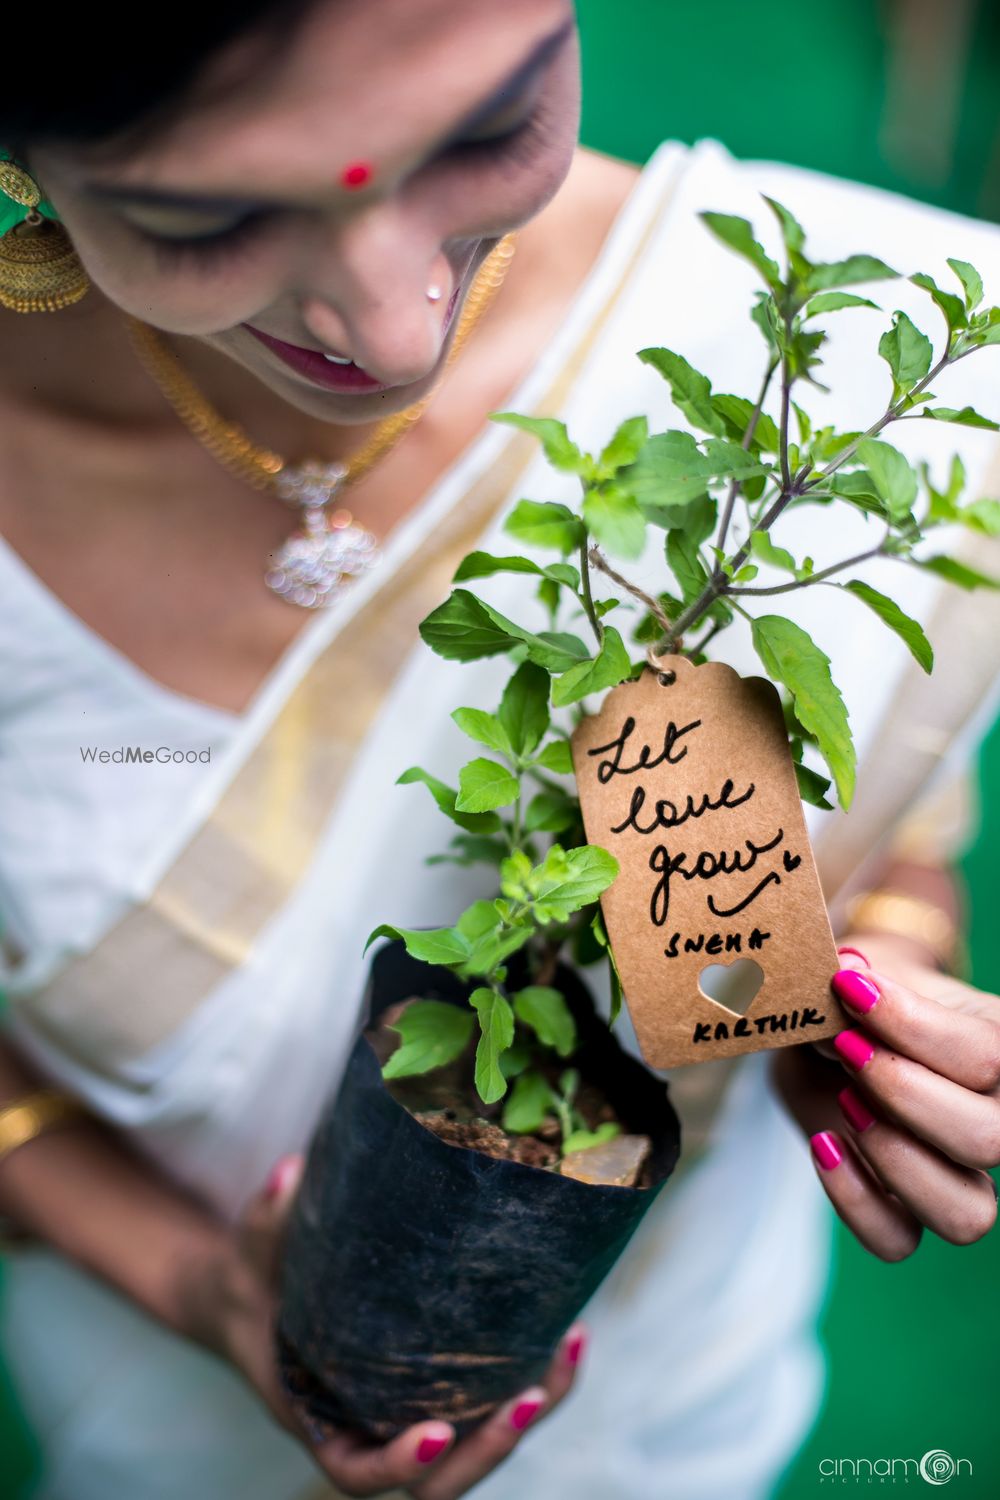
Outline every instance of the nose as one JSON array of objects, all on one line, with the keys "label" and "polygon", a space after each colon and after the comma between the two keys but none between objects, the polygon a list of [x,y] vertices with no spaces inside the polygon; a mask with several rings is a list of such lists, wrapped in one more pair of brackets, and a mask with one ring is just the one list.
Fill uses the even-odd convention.
[{"label": "nose", "polygon": [[[314,338],[331,352],[348,356],[374,378],[389,386],[417,382],[431,373],[439,362],[445,313],[453,287],[453,274],[445,257],[421,235],[407,229],[397,216],[380,207],[338,229],[333,241],[320,242],[314,250],[313,273],[300,305],[302,319]],[[441,297],[433,303],[427,296],[429,286],[440,287]]]}]

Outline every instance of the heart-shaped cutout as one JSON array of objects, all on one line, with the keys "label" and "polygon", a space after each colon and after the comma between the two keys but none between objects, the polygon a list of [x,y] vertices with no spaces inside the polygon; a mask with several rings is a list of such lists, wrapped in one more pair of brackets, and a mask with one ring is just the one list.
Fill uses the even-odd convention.
[{"label": "heart-shaped cutout", "polygon": [[699,976],[699,988],[705,996],[736,1015],[744,1015],[762,986],[765,976],[760,966],[752,960],[740,958],[729,964],[713,964],[706,967]]}]

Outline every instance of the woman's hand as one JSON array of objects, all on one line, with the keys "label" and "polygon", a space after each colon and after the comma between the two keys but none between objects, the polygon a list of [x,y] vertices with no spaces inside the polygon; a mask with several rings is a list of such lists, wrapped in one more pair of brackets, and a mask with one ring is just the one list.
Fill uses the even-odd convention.
[{"label": "woman's hand", "polygon": [[786,1049],[774,1055],[779,1090],[810,1138],[818,1175],[837,1213],[865,1247],[886,1261],[902,1260],[916,1249],[925,1226],[953,1244],[972,1244],[992,1228],[997,1216],[997,1192],[988,1171],[1000,1163],[1000,999],[904,957],[894,943],[865,935],[844,941],[873,956],[875,968],[859,958],[834,978],[833,990],[854,1022],[827,1045]]},{"label": "woman's hand", "polygon": [[455,1500],[488,1474],[514,1449],[526,1428],[557,1405],[570,1390],[583,1350],[586,1332],[577,1324],[567,1332],[541,1385],[521,1393],[457,1444],[454,1430],[447,1422],[427,1421],[412,1426],[385,1445],[374,1444],[355,1433],[345,1432],[317,1444],[310,1442],[279,1386],[273,1351],[276,1273],[285,1221],[300,1180],[302,1157],[288,1157],[279,1162],[263,1190],[248,1204],[231,1252],[220,1264],[212,1285],[203,1285],[198,1297],[203,1306],[204,1339],[238,1367],[282,1425],[309,1447],[320,1468],[348,1496],[371,1496],[401,1489],[419,1500]]}]

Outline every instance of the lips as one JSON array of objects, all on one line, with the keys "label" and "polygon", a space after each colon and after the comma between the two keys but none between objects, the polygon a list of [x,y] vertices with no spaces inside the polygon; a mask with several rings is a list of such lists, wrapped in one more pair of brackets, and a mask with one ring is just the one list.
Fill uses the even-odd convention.
[{"label": "lips", "polygon": [[[379,382],[357,365],[335,363],[328,360],[323,352],[281,340],[244,322],[243,327],[268,348],[285,364],[314,383],[328,389],[344,393],[371,394],[397,388]],[[447,335],[459,298],[461,287],[460,283],[455,289],[450,300],[443,325],[443,333]]]}]

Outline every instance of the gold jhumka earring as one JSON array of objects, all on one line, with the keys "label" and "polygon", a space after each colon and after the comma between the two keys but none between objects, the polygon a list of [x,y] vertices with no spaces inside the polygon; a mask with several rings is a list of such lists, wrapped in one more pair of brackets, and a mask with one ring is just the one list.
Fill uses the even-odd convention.
[{"label": "gold jhumka earring", "polygon": [[0,305],[21,313],[58,311],[75,303],[85,295],[91,283],[64,227],[57,220],[43,215],[38,208],[43,200],[40,188],[28,172],[8,158],[0,159]]}]

